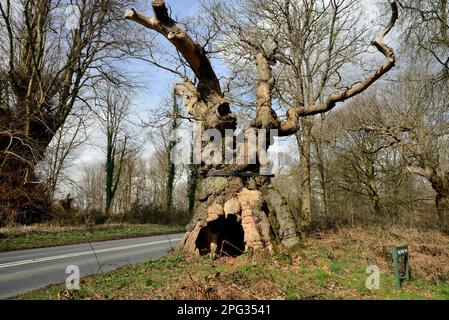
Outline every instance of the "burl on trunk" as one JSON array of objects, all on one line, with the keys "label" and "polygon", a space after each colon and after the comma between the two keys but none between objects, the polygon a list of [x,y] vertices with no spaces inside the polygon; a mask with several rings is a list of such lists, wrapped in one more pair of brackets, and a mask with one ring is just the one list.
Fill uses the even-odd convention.
[{"label": "burl on trunk", "polygon": [[[270,177],[256,174],[266,165],[265,155],[258,154],[256,163],[250,164],[246,162],[230,165],[208,165],[202,164],[200,172],[202,178],[196,198],[194,217],[188,226],[186,235],[181,243],[180,248],[186,252],[204,255],[224,253],[230,255],[237,255],[247,250],[273,250],[278,244],[290,247],[299,243],[301,239],[295,219],[280,192],[271,185]],[[215,129],[224,136],[227,129],[236,130],[237,122],[221,90],[219,81],[203,48],[190,37],[170,16],[163,0],[152,0],[154,16],[148,17],[131,9],[125,13],[125,17],[161,34],[178,50],[188,63],[198,80],[196,87],[189,79],[177,85],[175,89],[178,95],[183,97],[186,110],[200,125],[202,130]],[[393,13],[390,23],[373,44],[386,58],[385,63],[366,79],[354,86],[330,95],[324,103],[306,107],[300,106],[288,110],[285,120],[281,121],[271,106],[275,83],[272,67],[276,62],[277,48],[268,53],[256,44],[249,43],[254,49],[259,79],[257,87],[256,117],[245,131],[254,133],[257,141],[267,139],[268,130],[276,130],[281,137],[295,134],[298,130],[299,118],[329,111],[338,103],[346,100],[364,91],[395,65],[394,51],[384,43],[384,39],[396,22],[398,15],[397,1],[390,1]],[[252,175],[238,174],[251,171]],[[250,140],[245,140],[247,144],[251,144]]]}]

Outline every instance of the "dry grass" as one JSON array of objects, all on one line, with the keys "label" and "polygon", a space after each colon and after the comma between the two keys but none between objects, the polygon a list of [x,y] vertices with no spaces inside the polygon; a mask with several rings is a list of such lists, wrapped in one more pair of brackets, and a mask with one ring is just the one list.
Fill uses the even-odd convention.
[{"label": "dry grass", "polygon": [[404,244],[408,244],[410,253],[410,263],[413,267],[413,273],[415,277],[430,281],[449,281],[449,236],[443,234],[437,231],[420,231],[416,229],[404,228],[395,228],[391,230],[378,228],[371,228],[369,232],[361,228],[343,229],[332,233],[316,234],[315,239],[332,250],[336,252],[343,248],[349,248],[353,251],[359,253],[360,257],[380,267],[380,269],[387,270],[391,265],[391,251],[392,247]]},{"label": "dry grass", "polygon": [[[282,251],[272,255],[260,253],[248,253],[237,258],[224,257],[216,261],[203,257],[187,257],[178,253],[174,253],[160,260],[123,268],[103,275],[88,277],[82,281],[82,290],[77,292],[66,292],[62,286],[51,286],[20,298],[25,299],[204,299],[397,299],[449,299],[448,267],[449,263],[449,237],[433,231],[419,232],[413,229],[405,229],[395,228],[391,230],[376,228],[371,229],[352,228],[316,234],[301,248],[290,251]],[[391,258],[391,247],[403,244],[409,245],[413,275],[413,280],[401,290],[395,289]],[[368,276],[365,272],[366,267],[373,264],[379,266],[381,273],[381,289],[372,291],[365,288],[365,281]]]}]

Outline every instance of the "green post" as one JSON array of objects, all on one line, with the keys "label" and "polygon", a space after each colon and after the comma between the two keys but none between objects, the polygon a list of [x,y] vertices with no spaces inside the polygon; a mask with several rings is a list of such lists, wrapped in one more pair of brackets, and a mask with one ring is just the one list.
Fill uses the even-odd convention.
[{"label": "green post", "polygon": [[394,273],[397,290],[401,288],[401,283],[399,270],[398,257],[398,252],[397,247],[394,247],[392,250],[393,261],[394,267]]},{"label": "green post", "polygon": [[[394,268],[394,272],[396,285],[397,289],[401,289],[402,283],[404,281],[410,281],[411,277],[410,275],[409,260],[409,255],[408,246],[401,246],[399,247],[395,247],[392,249],[392,253]],[[401,274],[401,268],[404,271]]]}]

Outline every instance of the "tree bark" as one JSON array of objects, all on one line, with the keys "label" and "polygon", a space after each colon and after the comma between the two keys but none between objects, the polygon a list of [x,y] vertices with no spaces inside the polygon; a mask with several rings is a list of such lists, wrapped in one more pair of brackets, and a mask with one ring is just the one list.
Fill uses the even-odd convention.
[{"label": "tree bark", "polygon": [[[105,171],[106,171],[105,196],[105,214],[109,216],[112,212],[111,213],[112,206],[121,178],[123,169],[124,161],[127,145],[127,138],[125,137],[122,147],[118,145],[117,136],[117,132],[111,132],[108,127],[107,141]],[[116,151],[118,147],[122,148],[120,151]]]},{"label": "tree bark", "polygon": [[435,202],[436,209],[438,217],[441,223],[441,226],[444,231],[449,231],[449,171],[438,172],[436,169],[435,173],[430,179],[431,184],[436,193]]},{"label": "tree bark", "polygon": [[298,244],[298,233],[293,215],[288,208],[287,203],[280,193],[273,187],[269,178],[263,177],[248,178],[236,177],[208,177],[200,181],[196,199],[195,212],[192,222],[188,225],[186,234],[181,243],[181,247],[184,251],[203,255],[208,254],[215,255],[221,253],[232,255],[237,255],[247,250],[256,250],[260,249],[271,251],[279,244],[289,247]]},{"label": "tree bark", "polygon": [[[188,176],[187,187],[188,207],[188,211],[189,215],[193,215],[195,206],[195,202],[198,185],[199,166],[195,164],[190,164],[189,166],[188,164]],[[193,163],[193,155],[191,155],[191,162]]]},{"label": "tree bark", "polygon": [[311,178],[311,131],[313,124],[312,119],[302,118],[301,134],[297,137],[300,150],[300,172],[301,194],[301,205],[300,228],[302,234],[305,234],[307,230],[310,226],[312,221],[312,201]]},{"label": "tree bark", "polygon": [[410,173],[418,175],[428,180],[436,194],[435,199],[435,205],[437,214],[439,219],[441,223],[441,227],[445,230],[449,228],[449,170],[444,171],[442,170],[438,170],[430,166],[425,166],[421,167],[415,166],[408,166],[407,168]]},{"label": "tree bark", "polygon": [[315,144],[315,150],[317,155],[317,159],[318,165],[317,165],[319,176],[319,182],[321,190],[321,195],[323,207],[322,215],[327,216],[328,212],[328,206],[327,185],[325,167],[325,162],[323,152],[323,146],[321,141],[316,141]]},{"label": "tree bark", "polygon": [[[166,199],[166,205],[167,209],[171,209],[173,206],[173,198],[174,184],[176,172],[176,167],[172,160],[172,151],[176,144],[175,141],[170,140],[168,143],[166,153],[167,151],[167,159],[168,167],[167,171],[166,194],[167,198]],[[178,119],[179,107],[176,98],[176,93],[174,93],[173,98],[172,111],[173,117],[171,125],[171,133],[178,129],[179,124],[178,123]]]},{"label": "tree bark", "polygon": [[27,136],[21,128],[24,122],[23,119],[19,119],[3,114],[0,119],[0,226],[9,223],[14,223],[29,224],[41,221],[51,217],[51,203],[49,195],[42,184],[37,182],[37,178],[35,174],[35,166],[44,156],[47,147],[51,140],[52,135],[47,133],[40,121],[36,121],[30,120],[28,123],[29,131]]}]

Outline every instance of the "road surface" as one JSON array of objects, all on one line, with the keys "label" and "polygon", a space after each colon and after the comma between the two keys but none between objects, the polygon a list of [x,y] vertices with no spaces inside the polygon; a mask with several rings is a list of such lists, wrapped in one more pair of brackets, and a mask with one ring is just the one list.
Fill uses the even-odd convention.
[{"label": "road surface", "polygon": [[159,258],[165,255],[171,248],[175,248],[184,234],[167,235],[99,242],[88,244],[82,244],[0,253],[0,299],[8,298],[56,283],[65,282],[69,274],[65,274],[68,265],[75,265],[79,267],[81,277],[88,275],[109,271],[124,265],[137,263]]}]

